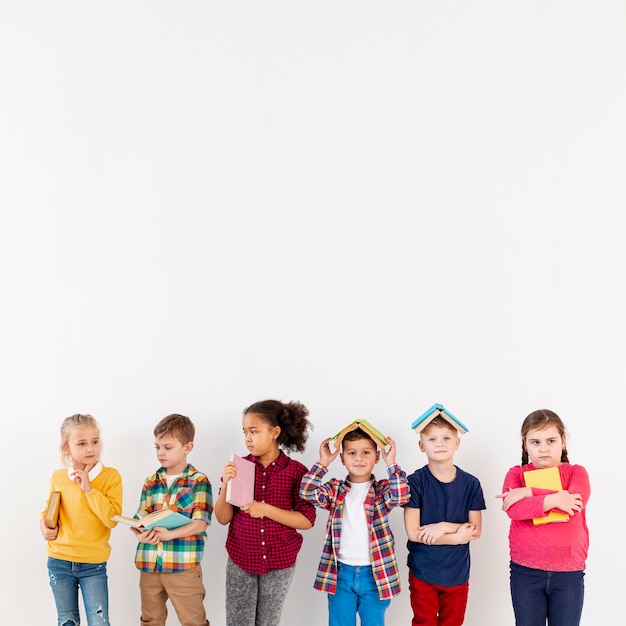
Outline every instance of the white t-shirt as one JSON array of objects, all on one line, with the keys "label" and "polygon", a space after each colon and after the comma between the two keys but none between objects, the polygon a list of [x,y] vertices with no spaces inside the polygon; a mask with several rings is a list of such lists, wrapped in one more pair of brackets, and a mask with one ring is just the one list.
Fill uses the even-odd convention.
[{"label": "white t-shirt", "polygon": [[167,475],[166,473],[166,479],[168,490],[170,489],[172,485],[182,474],[174,475]]},{"label": "white t-shirt", "polygon": [[367,524],[364,503],[372,481],[358,483],[351,483],[351,487],[343,503],[343,512],[338,560],[343,563],[354,566],[367,566],[371,565],[370,542],[370,536]]}]

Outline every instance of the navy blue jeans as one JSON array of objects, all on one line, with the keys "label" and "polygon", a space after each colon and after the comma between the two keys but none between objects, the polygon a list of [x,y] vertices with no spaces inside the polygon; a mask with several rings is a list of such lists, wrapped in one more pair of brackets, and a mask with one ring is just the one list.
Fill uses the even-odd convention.
[{"label": "navy blue jeans", "polygon": [[510,567],[510,584],[513,607],[517,626],[546,626],[546,619],[549,626],[579,626],[583,606],[584,592],[584,571],[562,572],[555,572],[528,568],[511,562]]},{"label": "navy blue jeans", "polygon": [[88,626],[109,626],[108,603],[108,584],[106,568],[106,563],[91,564],[74,562],[56,559],[48,557],[48,574],[56,605],[58,618],[58,626],[74,626],[80,624],[79,605],[79,587],[82,594]]}]

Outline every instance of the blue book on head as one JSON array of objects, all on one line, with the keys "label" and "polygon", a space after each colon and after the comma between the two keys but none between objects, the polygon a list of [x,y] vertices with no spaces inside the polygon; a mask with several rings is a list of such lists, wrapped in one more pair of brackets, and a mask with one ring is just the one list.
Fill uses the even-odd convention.
[{"label": "blue book on head", "polygon": [[469,429],[441,404],[435,404],[421,415],[412,423],[411,428],[415,430],[418,434],[436,417],[441,417],[447,421],[456,429],[461,433],[466,433]]}]

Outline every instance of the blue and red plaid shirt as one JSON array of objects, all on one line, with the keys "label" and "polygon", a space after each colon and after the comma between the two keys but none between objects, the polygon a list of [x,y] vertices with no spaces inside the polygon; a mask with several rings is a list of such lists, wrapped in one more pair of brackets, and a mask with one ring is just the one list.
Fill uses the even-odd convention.
[{"label": "blue and red plaid shirt", "polygon": [[[257,575],[263,575],[275,570],[285,569],[294,566],[303,540],[301,534],[294,529],[267,518],[254,518],[235,507],[234,516],[229,525],[226,547],[229,556],[234,563],[246,572]],[[304,465],[290,458],[281,450],[275,461],[264,467],[255,456],[249,454],[245,458],[255,462],[255,501],[267,503],[284,510],[300,512],[314,525],[316,514],[315,507],[301,498],[299,494],[300,482],[307,469]]]},{"label": "blue and red plaid shirt", "polygon": [[[379,481],[374,480],[369,490],[364,503],[365,514],[370,535],[370,549],[372,570],[378,590],[380,599],[387,599],[399,593],[401,589],[398,569],[394,548],[394,539],[388,520],[388,514],[391,509],[406,504],[410,498],[410,492],[406,474],[397,464],[387,467],[389,478]],[[301,480],[300,495],[310,502],[330,511],[326,529],[326,536],[314,586],[317,589],[335,594],[337,585],[337,557],[339,550],[342,525],[343,503],[351,487],[350,481],[334,478],[322,485],[322,480],[328,469],[319,463],[315,463],[311,469]]]},{"label": "blue and red plaid shirt", "polygon": [[[168,490],[166,478],[166,471],[163,467],[144,481],[139,507],[135,517],[139,519],[151,512],[167,508],[187,516],[194,520],[199,519],[210,523],[213,509],[212,504],[212,490],[208,477],[189,464]],[[178,572],[193,568],[199,564],[202,558],[205,544],[206,532],[154,544],[138,543],[135,559],[136,567],[142,571],[168,573]]]}]

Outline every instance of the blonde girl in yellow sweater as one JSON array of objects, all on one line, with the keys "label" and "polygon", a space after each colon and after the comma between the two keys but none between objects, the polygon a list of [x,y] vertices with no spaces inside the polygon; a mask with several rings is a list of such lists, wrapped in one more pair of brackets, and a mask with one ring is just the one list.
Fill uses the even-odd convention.
[{"label": "blonde girl in yellow sweater", "polygon": [[50,483],[50,493],[60,492],[60,508],[56,528],[47,528],[44,519],[48,504],[40,519],[40,527],[43,538],[47,541],[48,567],[49,578],[57,609],[58,626],[78,625],[80,621],[78,598],[79,587],[82,594],[88,626],[109,626],[108,589],[106,563],[110,554],[109,538],[111,529],[117,524],[110,519],[122,511],[122,481],[119,472],[112,468],[103,466],[100,460],[101,447],[100,432],[97,422],[91,415],[76,414],[64,419],[61,428],[61,451],[66,468],[54,471]]}]

